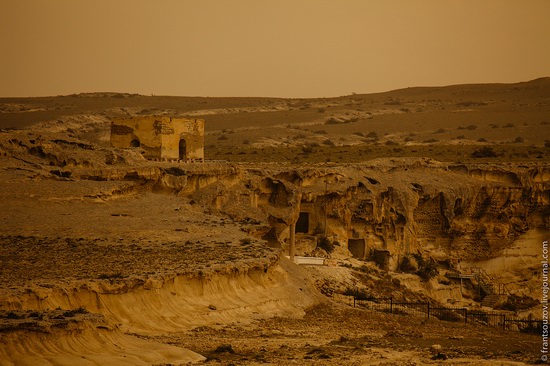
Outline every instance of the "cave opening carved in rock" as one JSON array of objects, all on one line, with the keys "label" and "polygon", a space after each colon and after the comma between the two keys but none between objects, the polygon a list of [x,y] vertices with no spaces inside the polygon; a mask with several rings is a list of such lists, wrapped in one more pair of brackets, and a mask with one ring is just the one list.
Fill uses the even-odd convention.
[{"label": "cave opening carved in rock", "polygon": [[366,257],[366,248],[365,239],[348,239],[348,249],[351,253],[354,258],[363,259]]},{"label": "cave opening carved in rock", "polygon": [[306,235],[309,231],[309,213],[307,212],[300,212],[299,217],[296,223],[296,232],[299,233],[306,233]]}]

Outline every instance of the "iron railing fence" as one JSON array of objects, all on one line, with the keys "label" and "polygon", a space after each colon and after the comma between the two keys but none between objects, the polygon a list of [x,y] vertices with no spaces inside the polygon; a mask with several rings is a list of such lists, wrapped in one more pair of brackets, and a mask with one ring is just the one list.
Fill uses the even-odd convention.
[{"label": "iron railing fence", "polygon": [[348,295],[334,294],[333,298],[338,301],[354,307],[359,307],[371,310],[408,316],[423,317],[428,319],[435,318],[445,321],[462,322],[468,324],[488,326],[497,328],[502,330],[517,331],[527,333],[542,334],[543,324],[543,320],[537,319],[524,319],[510,314],[499,312],[488,312],[476,310],[468,310],[467,308],[437,307],[432,306],[429,302],[409,302],[399,301],[392,298],[366,298]]}]

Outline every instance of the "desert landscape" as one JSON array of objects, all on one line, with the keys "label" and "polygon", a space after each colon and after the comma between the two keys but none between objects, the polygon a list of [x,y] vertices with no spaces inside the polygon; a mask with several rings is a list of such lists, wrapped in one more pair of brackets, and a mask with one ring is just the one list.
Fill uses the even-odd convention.
[{"label": "desert landscape", "polygon": [[[415,87],[374,94],[353,94],[330,98],[264,98],[178,97],[115,93],[85,93],[52,97],[0,98],[0,349],[0,365],[183,365],[187,364],[242,365],[520,365],[546,363],[542,353],[543,244],[550,236],[550,77],[512,84],[474,84],[439,87]],[[111,144],[112,122],[121,118],[158,120],[175,118],[204,120],[204,161],[146,159],[146,144],[122,149]],[[427,314],[403,303],[486,315],[482,322]],[[518,322],[492,323],[487,314]],[[391,311],[374,309],[391,299]]]}]

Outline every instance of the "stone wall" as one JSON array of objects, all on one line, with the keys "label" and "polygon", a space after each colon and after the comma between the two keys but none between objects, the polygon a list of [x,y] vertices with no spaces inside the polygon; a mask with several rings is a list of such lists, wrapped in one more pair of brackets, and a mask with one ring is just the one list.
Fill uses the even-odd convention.
[{"label": "stone wall", "polygon": [[114,147],[123,148],[140,147],[144,152],[144,156],[148,159],[197,161],[204,161],[204,120],[198,119],[173,118],[165,116],[143,116],[139,117],[113,118],[111,126],[111,143]]}]

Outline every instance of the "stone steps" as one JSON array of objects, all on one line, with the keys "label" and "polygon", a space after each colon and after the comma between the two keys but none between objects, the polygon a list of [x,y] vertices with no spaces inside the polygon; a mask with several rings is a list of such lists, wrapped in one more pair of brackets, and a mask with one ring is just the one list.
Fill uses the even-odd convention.
[{"label": "stone steps", "polygon": [[484,297],[481,303],[482,306],[494,308],[496,306],[502,303],[506,300],[507,296],[494,293],[488,295]]}]

